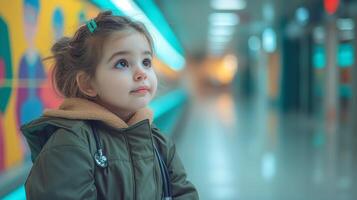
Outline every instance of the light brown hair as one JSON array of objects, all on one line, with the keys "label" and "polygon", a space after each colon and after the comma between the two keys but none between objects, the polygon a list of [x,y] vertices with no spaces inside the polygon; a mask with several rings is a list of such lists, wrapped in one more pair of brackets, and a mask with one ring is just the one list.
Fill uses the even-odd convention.
[{"label": "light brown hair", "polygon": [[83,71],[90,77],[94,77],[97,64],[98,66],[102,53],[103,45],[106,39],[112,34],[119,31],[133,30],[143,34],[148,41],[148,42],[153,52],[153,42],[152,38],[143,24],[139,22],[134,21],[128,17],[122,16],[114,16],[111,11],[102,11],[93,19],[98,27],[91,33],[86,25],[82,25],[75,33],[73,37],[63,37],[54,44],[51,49],[53,56],[49,57],[54,59],[54,66],[52,76],[52,80],[55,90],[63,96],[67,98],[79,97],[80,98],[88,98],[88,96],[82,93],[78,86],[76,79],[77,73]]}]

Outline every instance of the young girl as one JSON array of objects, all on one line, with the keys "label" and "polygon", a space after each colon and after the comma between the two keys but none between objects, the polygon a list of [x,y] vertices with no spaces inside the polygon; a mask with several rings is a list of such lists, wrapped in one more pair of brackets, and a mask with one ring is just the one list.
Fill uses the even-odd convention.
[{"label": "young girl", "polygon": [[32,159],[34,163],[25,185],[27,198],[36,200],[61,199],[143,199],[147,200],[162,199],[198,199],[197,191],[191,183],[187,180],[185,171],[175,149],[173,142],[160,134],[157,128],[152,125],[152,112],[146,107],[154,96],[157,88],[157,79],[151,64],[153,53],[152,39],[143,25],[125,17],[113,16],[109,10],[101,13],[94,19],[79,28],[73,38],[63,38],[52,47],[53,57],[55,61],[54,70],[54,80],[56,87],[65,98],[58,110],[46,110],[41,117],[21,127],[31,149]]}]

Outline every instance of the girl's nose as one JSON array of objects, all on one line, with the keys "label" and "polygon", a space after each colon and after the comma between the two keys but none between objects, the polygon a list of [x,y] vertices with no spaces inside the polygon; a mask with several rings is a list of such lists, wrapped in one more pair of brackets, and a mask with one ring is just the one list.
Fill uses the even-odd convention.
[{"label": "girl's nose", "polygon": [[144,70],[142,69],[137,69],[136,73],[135,71],[134,79],[135,81],[139,81],[147,79],[147,76]]}]

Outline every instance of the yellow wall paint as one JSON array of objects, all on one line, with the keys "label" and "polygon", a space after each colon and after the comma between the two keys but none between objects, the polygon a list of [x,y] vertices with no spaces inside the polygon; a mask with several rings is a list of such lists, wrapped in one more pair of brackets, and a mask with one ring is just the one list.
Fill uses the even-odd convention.
[{"label": "yellow wall paint", "polygon": [[[19,131],[20,126],[17,122],[16,117],[16,88],[19,86],[17,77],[21,58],[24,54],[27,48],[27,43],[25,39],[24,28],[23,0],[18,0],[10,1],[0,0],[0,15],[7,24],[9,32],[13,75],[12,88],[12,92],[7,109],[6,110],[3,117],[3,122],[5,131],[3,136],[5,149],[4,154],[0,156],[5,156],[5,169],[10,168],[22,162],[24,158],[24,141]],[[87,18],[92,18],[100,11],[96,7],[85,1],[73,0],[60,1],[52,0],[39,0],[40,6],[37,22],[37,32],[35,40],[35,45],[42,59],[50,55],[50,49],[54,42],[54,32],[52,26],[52,15],[57,6],[62,9],[64,18],[64,35],[72,36],[79,25],[79,19],[78,15],[81,10],[85,10]],[[45,71],[48,71],[50,67],[49,62],[45,62],[44,65]]]}]

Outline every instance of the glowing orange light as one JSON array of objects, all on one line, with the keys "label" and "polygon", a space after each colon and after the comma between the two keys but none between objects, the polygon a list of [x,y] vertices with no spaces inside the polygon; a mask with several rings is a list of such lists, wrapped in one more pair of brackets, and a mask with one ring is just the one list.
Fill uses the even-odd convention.
[{"label": "glowing orange light", "polygon": [[210,64],[207,64],[207,73],[210,78],[219,82],[220,83],[225,85],[230,83],[233,79],[237,71],[238,65],[238,58],[234,55],[226,55],[225,57],[217,59],[211,59],[208,61],[206,61]]}]

